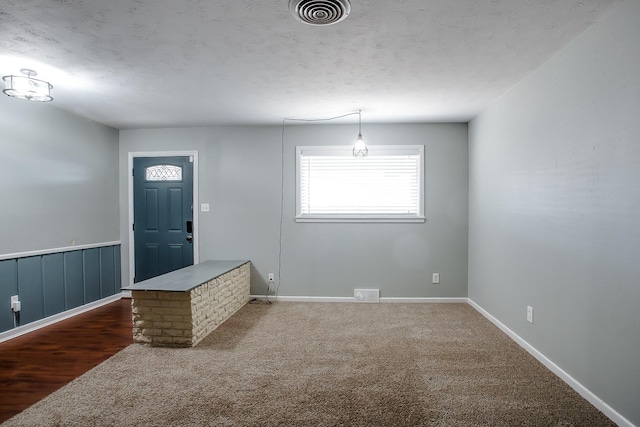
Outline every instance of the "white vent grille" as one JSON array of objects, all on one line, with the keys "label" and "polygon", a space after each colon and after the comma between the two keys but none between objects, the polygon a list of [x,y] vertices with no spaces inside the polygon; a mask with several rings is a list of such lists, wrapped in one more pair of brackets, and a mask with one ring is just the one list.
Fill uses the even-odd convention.
[{"label": "white vent grille", "polygon": [[306,24],[318,26],[330,25],[339,22],[344,19],[349,15],[351,6],[349,0],[290,0],[289,5],[290,11],[295,18]]},{"label": "white vent grille", "polygon": [[354,289],[354,302],[364,302],[379,303],[379,289]]}]

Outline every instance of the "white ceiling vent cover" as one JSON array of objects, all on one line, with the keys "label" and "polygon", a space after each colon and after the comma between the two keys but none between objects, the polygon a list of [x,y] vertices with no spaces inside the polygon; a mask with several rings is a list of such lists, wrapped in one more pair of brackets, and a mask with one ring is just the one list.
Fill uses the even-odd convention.
[{"label": "white ceiling vent cover", "polygon": [[364,302],[379,303],[379,289],[354,289],[354,302]]},{"label": "white ceiling vent cover", "polygon": [[349,15],[351,8],[349,0],[289,0],[289,10],[295,18],[306,24],[317,26],[321,26],[330,25],[341,21]]}]

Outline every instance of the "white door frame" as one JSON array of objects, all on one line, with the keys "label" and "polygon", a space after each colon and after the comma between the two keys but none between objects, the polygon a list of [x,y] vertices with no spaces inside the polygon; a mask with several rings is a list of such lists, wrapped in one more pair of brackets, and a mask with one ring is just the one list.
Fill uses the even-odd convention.
[{"label": "white door frame", "polygon": [[139,157],[149,157],[154,158],[186,156],[193,156],[193,221],[194,225],[193,240],[193,256],[194,264],[199,264],[199,222],[198,217],[199,211],[198,184],[199,180],[198,165],[198,150],[192,151],[164,151],[128,152],[128,167],[127,171],[128,177],[128,199],[129,207],[128,218],[129,240],[129,285],[133,285],[135,272],[135,246],[133,226],[134,220],[134,201],[133,166],[134,158]]}]

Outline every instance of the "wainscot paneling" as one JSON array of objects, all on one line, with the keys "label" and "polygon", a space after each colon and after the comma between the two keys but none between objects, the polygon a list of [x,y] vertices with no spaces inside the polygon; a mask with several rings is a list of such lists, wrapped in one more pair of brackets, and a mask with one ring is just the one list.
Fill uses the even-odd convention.
[{"label": "wainscot paneling", "polygon": [[14,319],[13,314],[10,308],[10,297],[17,294],[17,262],[14,260],[5,260],[0,262],[0,302],[4,302],[5,305],[3,309],[0,309],[0,332],[13,328],[14,324]]},{"label": "wainscot paneling", "polygon": [[[76,250],[72,250],[0,260],[0,332],[46,318],[116,294],[120,292],[120,245],[110,245]],[[10,299],[11,295],[18,295],[21,302],[21,310],[18,317],[10,310]]]}]

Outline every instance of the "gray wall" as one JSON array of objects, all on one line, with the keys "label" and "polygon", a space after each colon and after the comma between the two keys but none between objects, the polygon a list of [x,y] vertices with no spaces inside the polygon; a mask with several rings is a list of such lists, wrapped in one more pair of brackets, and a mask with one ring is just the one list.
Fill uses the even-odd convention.
[{"label": "gray wall", "polygon": [[118,152],[118,131],[108,127],[57,109],[53,105],[30,102],[1,95],[0,100],[0,173],[2,209],[0,216],[0,255],[21,252],[71,246],[73,240],[78,245],[119,240],[117,156]]},{"label": "gray wall", "polygon": [[[469,130],[470,170],[469,297],[522,337],[630,421],[640,426],[640,281],[640,34],[640,1],[627,1],[614,10],[513,89],[489,109],[471,122]],[[535,307],[535,324],[526,323],[526,305]]]},{"label": "gray wall", "polygon": [[[0,255],[5,255],[80,245],[119,241],[117,160],[118,156],[118,131],[114,129],[62,111],[49,104],[35,103],[0,95],[0,201]],[[8,303],[11,295],[19,295],[22,302],[21,321],[23,325],[119,292],[120,284],[119,246],[113,246],[0,261],[0,332],[13,328],[14,317]]]},{"label": "gray wall", "polygon": [[[384,224],[294,223],[295,183],[295,145],[346,145],[352,143],[357,133],[356,125],[287,125],[284,133],[285,165],[284,209],[282,243],[282,263],[280,295],[295,296],[353,296],[353,287],[380,288],[382,297],[465,297],[467,292],[467,237],[468,187],[467,124],[424,125],[363,125],[365,140],[370,144],[424,144],[426,169],[426,224]],[[128,223],[127,157],[129,152],[142,151],[198,150],[200,159],[199,200],[211,204],[211,213],[200,213],[200,259],[249,259],[253,261],[252,293],[263,293],[267,273],[274,272],[278,277],[282,127],[222,127],[175,129],[125,130],[120,132],[120,192],[123,284],[128,282]],[[431,272],[441,273],[441,285],[431,285]]]}]

